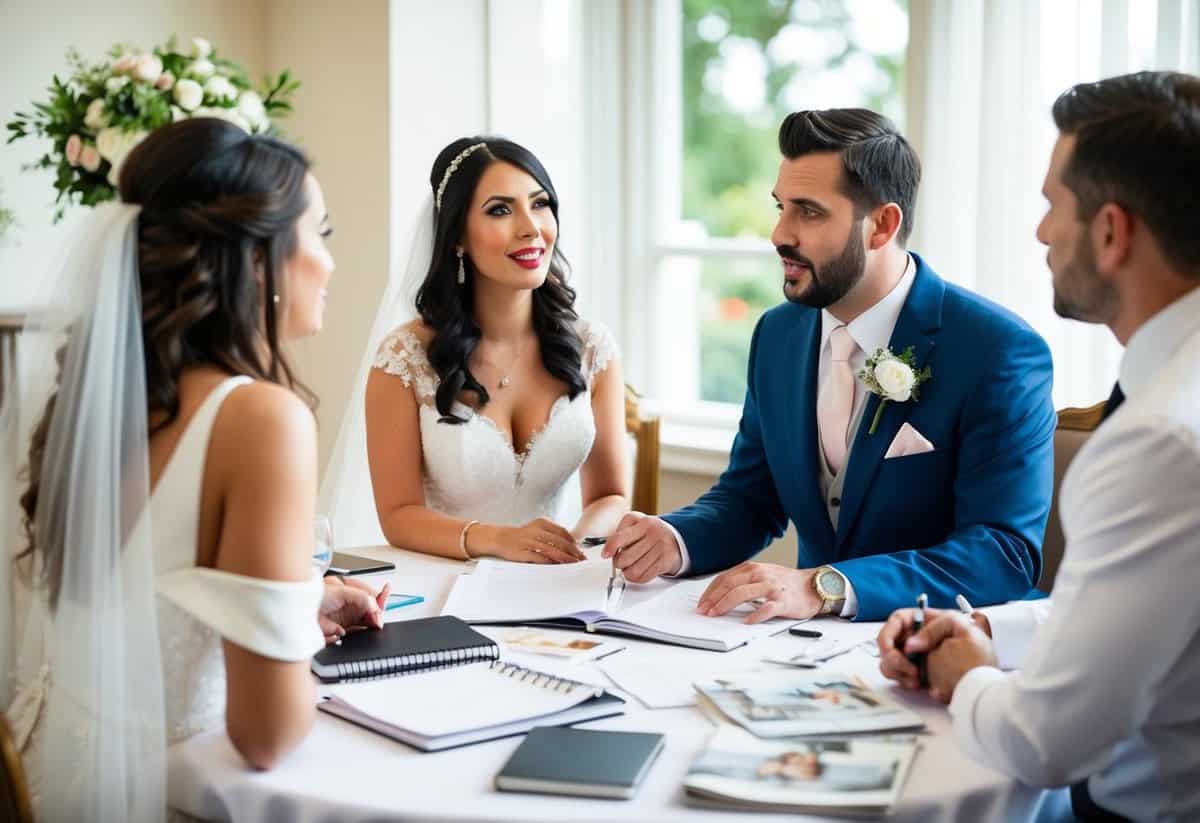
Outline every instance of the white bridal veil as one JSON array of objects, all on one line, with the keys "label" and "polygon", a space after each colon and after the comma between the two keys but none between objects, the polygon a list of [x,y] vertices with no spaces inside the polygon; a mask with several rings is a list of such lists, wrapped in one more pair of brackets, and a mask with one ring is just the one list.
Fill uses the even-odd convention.
[{"label": "white bridal veil", "polygon": [[[38,741],[30,755],[31,774],[40,775],[39,820],[161,821],[166,805],[163,681],[157,625],[152,542],[147,514],[149,493],[147,399],[137,258],[138,206],[106,204],[89,213],[55,271],[45,281],[20,337],[19,368],[22,383],[16,404],[6,403],[5,425],[6,463],[24,462],[29,433],[53,391],[58,393],[43,455],[35,526],[39,546],[62,546],[57,603],[50,604],[48,587],[39,585],[22,600],[29,608],[0,610],[0,635],[11,645],[19,623],[24,623],[18,655],[4,659],[9,718],[19,742]],[[25,489],[9,477],[0,523],[6,542],[4,583],[20,586],[11,576],[13,555],[25,547],[12,497]]]},{"label": "white bridal veil", "polygon": [[433,196],[430,192],[422,202],[411,230],[407,235],[411,243],[407,264],[403,269],[393,265],[388,284],[372,325],[330,460],[321,486],[319,512],[330,517],[337,547],[386,544],[379,522],[368,464],[365,411],[365,387],[379,346],[390,331],[416,317],[416,295],[429,269],[433,252],[435,221]]}]

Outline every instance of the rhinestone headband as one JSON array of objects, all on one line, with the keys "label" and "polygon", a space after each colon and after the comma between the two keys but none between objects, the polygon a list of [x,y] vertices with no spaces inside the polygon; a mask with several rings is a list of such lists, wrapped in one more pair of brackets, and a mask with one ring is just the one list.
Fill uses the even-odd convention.
[{"label": "rhinestone headband", "polygon": [[444,192],[452,175],[469,156],[477,150],[482,148],[486,148],[486,144],[482,142],[469,146],[457,155],[451,162],[444,173],[437,191],[435,201],[436,209],[440,212]]}]

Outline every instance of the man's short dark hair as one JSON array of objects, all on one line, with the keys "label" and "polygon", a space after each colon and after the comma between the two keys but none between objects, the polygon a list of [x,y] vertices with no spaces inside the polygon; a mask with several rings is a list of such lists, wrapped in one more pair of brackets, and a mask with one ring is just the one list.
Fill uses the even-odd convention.
[{"label": "man's short dark hair", "polygon": [[1200,278],[1200,77],[1170,72],[1139,72],[1074,86],[1057,98],[1052,110],[1055,123],[1062,134],[1076,137],[1074,149],[1062,178],[1077,198],[1079,219],[1089,222],[1104,203],[1112,202],[1139,216],[1153,235],[1170,263]]},{"label": "man's short dark hair", "polygon": [[912,229],[922,166],[917,154],[888,118],[868,109],[843,109],[809,110],[792,113],[782,123],[779,133],[779,149],[786,158],[793,159],[814,152],[840,152],[843,169],[842,191],[853,201],[858,216],[889,202],[897,203],[904,215],[898,234],[900,245],[906,244]]}]

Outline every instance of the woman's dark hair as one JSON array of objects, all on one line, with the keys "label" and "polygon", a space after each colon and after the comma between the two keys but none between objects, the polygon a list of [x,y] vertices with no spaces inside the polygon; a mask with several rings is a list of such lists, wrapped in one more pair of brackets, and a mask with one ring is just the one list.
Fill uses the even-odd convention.
[{"label": "woman's dark hair", "polygon": [[[465,232],[468,210],[478,183],[487,168],[496,162],[508,163],[528,173],[546,193],[557,222],[559,201],[548,173],[536,157],[525,148],[510,141],[493,137],[469,137],[454,141],[440,152],[432,167],[429,181],[436,197],[451,163],[470,146],[483,145],[461,160],[448,179],[435,212],[434,248],[430,268],[417,294],[416,307],[424,323],[434,332],[428,351],[429,360],[440,381],[436,394],[436,405],[444,423],[461,423],[466,421],[452,413],[452,405],[463,390],[477,394],[479,408],[489,401],[489,393],[471,372],[468,361],[482,335],[474,315],[475,286],[474,271],[469,256],[462,258],[469,274],[464,284],[457,283],[458,258],[456,252]],[[542,363],[550,374],[567,384],[571,400],[587,388],[581,369],[582,344],[575,326],[574,291],[567,283],[569,266],[556,241],[545,283],[533,291],[533,325],[539,341]]]},{"label": "woman's dark hair", "polygon": [[[122,201],[142,206],[138,221],[138,259],[148,408],[156,432],[177,419],[180,410],[179,381],[182,371],[201,364],[289,387],[315,407],[315,396],[297,380],[279,345],[280,313],[273,306],[287,307],[284,263],[297,249],[296,223],[309,205],[304,182],[310,164],[301,150],[275,139],[251,135],[223,120],[197,117],[157,129],[130,153],[120,173],[119,191]],[[43,554],[42,567],[56,599],[63,547],[38,545],[35,522],[42,461],[57,395],[51,397],[32,438],[29,463],[29,487],[21,499],[30,545],[22,558],[37,550]]]},{"label": "woman's dark hair", "polygon": [[1053,105],[1052,114],[1060,133],[1075,136],[1075,144],[1062,178],[1077,198],[1079,220],[1090,222],[1102,205],[1111,201],[1140,216],[1158,242],[1165,256],[1177,267],[1195,277],[1200,276],[1200,234],[1195,223],[1200,203],[1196,180],[1200,179],[1200,77],[1172,72],[1140,72],[1077,85],[1064,92]]},{"label": "woman's dark hair", "polygon": [[914,225],[917,196],[921,175],[921,163],[915,151],[887,117],[866,109],[847,108],[801,111],[790,114],[782,123],[778,137],[779,148],[786,158],[793,159],[814,152],[840,152],[843,170],[842,191],[854,202],[856,213],[861,215],[889,202],[895,202],[902,210],[903,220],[897,236],[901,245],[906,243]]}]

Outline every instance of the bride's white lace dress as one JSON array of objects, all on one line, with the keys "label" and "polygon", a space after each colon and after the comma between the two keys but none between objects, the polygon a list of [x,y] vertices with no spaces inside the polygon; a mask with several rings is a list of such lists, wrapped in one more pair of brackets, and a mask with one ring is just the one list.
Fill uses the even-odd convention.
[{"label": "bride's white lace dress", "polygon": [[570,400],[566,394],[556,399],[546,420],[520,452],[488,417],[459,402],[454,409],[455,415],[468,421],[461,424],[444,424],[434,402],[439,380],[418,337],[407,324],[385,337],[374,358],[373,367],[400,378],[406,386],[414,389],[419,405],[423,486],[427,507],[449,515],[505,525],[520,525],[542,516],[569,526],[573,512],[579,512],[578,484],[570,482],[591,451],[597,433],[590,399],[594,380],[618,353],[611,333],[600,323],[579,320],[576,326],[583,344],[582,370],[588,389]]}]

